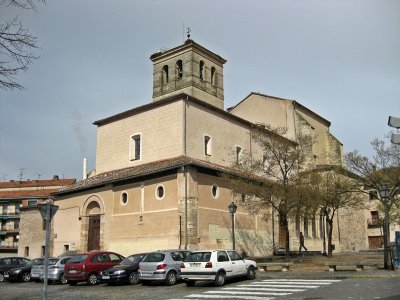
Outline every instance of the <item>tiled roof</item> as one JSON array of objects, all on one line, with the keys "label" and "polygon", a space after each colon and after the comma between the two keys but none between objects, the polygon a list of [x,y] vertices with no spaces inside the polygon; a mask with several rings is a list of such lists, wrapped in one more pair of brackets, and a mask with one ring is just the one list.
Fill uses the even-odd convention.
[{"label": "tiled roof", "polygon": [[10,199],[17,198],[19,199],[24,198],[41,198],[49,196],[51,192],[52,193],[57,191],[60,189],[40,189],[36,190],[30,190],[10,191],[0,191],[0,199],[5,198]]},{"label": "tiled roof", "polygon": [[16,181],[0,182],[0,189],[7,188],[25,188],[30,187],[34,188],[38,187],[57,186],[62,186],[69,185],[73,184],[76,180],[77,179],[55,179],[53,180],[38,180],[20,181]]},{"label": "tiled roof", "polygon": [[216,171],[218,172],[229,171],[229,168],[214,164],[204,161],[187,157],[188,156],[180,156],[174,158],[153,162],[137,166],[105,172],[81,181],[79,181],[74,184],[64,187],[60,190],[54,193],[54,195],[60,195],[101,186],[115,182],[152,174],[172,169],[178,168],[185,165],[190,165],[204,168]]}]

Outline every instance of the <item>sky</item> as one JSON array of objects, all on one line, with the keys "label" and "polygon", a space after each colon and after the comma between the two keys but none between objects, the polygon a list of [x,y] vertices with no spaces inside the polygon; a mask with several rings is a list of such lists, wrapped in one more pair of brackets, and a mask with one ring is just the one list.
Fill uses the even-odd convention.
[{"label": "sky", "polygon": [[373,153],[369,142],[376,137],[386,140],[385,136],[390,130],[387,124],[389,115],[400,117],[400,1],[394,0],[207,0],[198,1],[180,0],[47,0],[45,5],[39,4],[37,12],[0,6],[0,23],[17,15],[24,26],[38,38],[39,47],[34,53],[41,57],[33,63],[28,71],[16,77],[26,89],[7,91],[0,89],[0,181],[16,180],[51,179],[55,174],[63,178],[82,178],[82,158],[87,157],[89,171],[95,168],[96,142],[96,127],[94,121],[152,102],[152,63],[149,58],[153,53],[181,45],[185,39],[184,28],[190,27],[192,39],[227,60],[224,70],[225,109],[234,105],[253,92],[295,100],[331,122],[330,132],[343,143],[345,153],[356,149],[370,157]]}]

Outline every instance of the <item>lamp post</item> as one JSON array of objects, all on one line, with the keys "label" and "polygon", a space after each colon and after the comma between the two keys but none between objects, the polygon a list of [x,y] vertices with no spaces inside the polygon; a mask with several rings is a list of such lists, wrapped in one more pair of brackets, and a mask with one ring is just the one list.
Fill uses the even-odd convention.
[{"label": "lamp post", "polygon": [[234,218],[234,214],[236,213],[237,209],[237,205],[233,202],[228,205],[229,212],[231,213],[232,227],[232,238],[233,250],[235,250],[235,235]]},{"label": "lamp post", "polygon": [[388,200],[390,192],[390,189],[385,185],[384,185],[379,189],[379,193],[384,205],[384,257],[384,267],[385,269],[389,269],[389,234],[390,236],[389,227],[389,223],[388,204]]}]

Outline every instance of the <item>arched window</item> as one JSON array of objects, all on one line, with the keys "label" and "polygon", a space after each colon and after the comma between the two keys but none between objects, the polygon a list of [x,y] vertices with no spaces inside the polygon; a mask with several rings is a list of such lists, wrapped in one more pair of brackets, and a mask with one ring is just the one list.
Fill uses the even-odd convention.
[{"label": "arched window", "polygon": [[164,186],[160,184],[160,185],[157,186],[155,191],[156,199],[161,200],[164,198],[165,194],[165,190]]},{"label": "arched window", "polygon": [[204,74],[205,70],[204,69],[204,61],[200,61],[199,68],[199,75],[201,80],[204,80],[205,78]]},{"label": "arched window", "polygon": [[164,84],[168,83],[169,79],[169,69],[168,65],[164,65],[162,71],[162,80],[163,84]]},{"label": "arched window", "polygon": [[178,60],[176,63],[176,70],[177,74],[176,77],[177,79],[181,79],[183,76],[183,65],[182,60]]},{"label": "arched window", "polygon": [[124,191],[121,195],[120,200],[122,205],[126,205],[128,201],[128,194],[125,192]]},{"label": "arched window", "polygon": [[215,82],[216,78],[215,80],[215,74],[216,76],[215,71],[216,71],[215,67],[211,67],[211,83],[212,85],[216,85]]},{"label": "arched window", "polygon": [[211,188],[211,192],[214,199],[218,199],[219,197],[219,187],[215,184],[213,184]]}]

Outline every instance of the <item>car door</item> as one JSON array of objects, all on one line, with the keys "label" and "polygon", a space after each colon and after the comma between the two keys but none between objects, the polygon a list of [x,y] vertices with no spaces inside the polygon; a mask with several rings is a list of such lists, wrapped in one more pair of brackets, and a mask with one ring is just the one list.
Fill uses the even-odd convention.
[{"label": "car door", "polygon": [[103,270],[109,267],[111,263],[111,261],[107,253],[100,253],[93,256],[93,257],[90,262],[90,272],[94,272],[99,273]]},{"label": "car door", "polygon": [[218,270],[220,269],[224,269],[227,277],[231,277],[233,274],[233,262],[230,260],[228,255],[226,251],[218,251],[217,254],[217,261],[216,265]]},{"label": "car door", "polygon": [[236,251],[230,250],[231,251],[227,251],[232,263],[232,272],[233,276],[240,276],[245,275],[247,271],[245,262],[243,259]]}]

